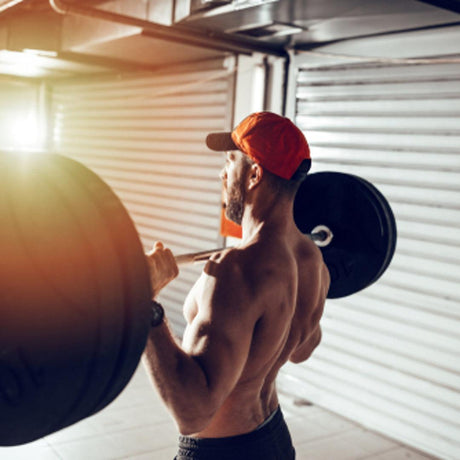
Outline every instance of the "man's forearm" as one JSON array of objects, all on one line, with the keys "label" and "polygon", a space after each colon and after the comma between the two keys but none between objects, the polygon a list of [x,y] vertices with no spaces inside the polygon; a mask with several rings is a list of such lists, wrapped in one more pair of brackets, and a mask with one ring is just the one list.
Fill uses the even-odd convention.
[{"label": "man's forearm", "polygon": [[184,352],[173,336],[166,322],[151,329],[144,354],[143,361],[148,370],[151,377],[163,400],[173,415],[182,434],[191,434],[202,430],[209,422],[214,412],[206,374],[199,361]]}]

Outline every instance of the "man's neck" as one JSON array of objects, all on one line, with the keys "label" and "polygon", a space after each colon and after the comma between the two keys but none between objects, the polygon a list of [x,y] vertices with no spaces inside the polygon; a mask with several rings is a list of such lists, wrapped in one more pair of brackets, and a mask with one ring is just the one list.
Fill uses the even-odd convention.
[{"label": "man's neck", "polygon": [[243,233],[242,238],[243,243],[247,243],[256,239],[260,235],[263,230],[276,232],[283,235],[290,228],[294,225],[293,216],[293,205],[292,200],[284,196],[274,195],[268,194],[262,197],[260,193],[252,202],[246,204],[242,221],[242,229]]}]

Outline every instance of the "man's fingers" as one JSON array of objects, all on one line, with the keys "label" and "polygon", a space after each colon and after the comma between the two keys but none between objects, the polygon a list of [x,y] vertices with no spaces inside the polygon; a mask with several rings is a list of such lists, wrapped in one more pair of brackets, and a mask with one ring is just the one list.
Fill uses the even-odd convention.
[{"label": "man's fingers", "polygon": [[154,245],[153,243],[152,249],[148,252],[146,253],[148,257],[149,256],[153,255],[156,251],[160,251],[164,249],[164,244],[160,241],[155,241]]},{"label": "man's fingers", "polygon": [[173,269],[173,273],[174,277],[177,277],[179,273],[179,269],[176,262],[175,258],[172,252],[168,247],[165,251],[166,255],[167,254],[170,261],[171,266]]},{"label": "man's fingers", "polygon": [[153,296],[157,295],[161,289],[178,276],[179,270],[173,254],[169,248],[165,248],[162,242],[156,241],[153,246],[153,250],[146,254],[149,265],[151,285],[152,286]]}]

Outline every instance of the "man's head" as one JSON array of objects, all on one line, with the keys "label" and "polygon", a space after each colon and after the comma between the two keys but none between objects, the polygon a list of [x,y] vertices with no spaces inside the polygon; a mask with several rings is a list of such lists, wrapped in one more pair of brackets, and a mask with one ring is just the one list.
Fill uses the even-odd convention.
[{"label": "man's head", "polygon": [[291,179],[303,161],[310,161],[310,152],[308,144],[302,132],[289,119],[271,112],[256,112],[247,117],[231,132],[210,133],[205,142],[210,149],[220,151],[240,150],[252,160],[271,173],[286,180]]},{"label": "man's head", "polygon": [[211,133],[206,140],[207,145],[211,150],[222,151],[227,151],[227,159],[226,166],[222,174],[226,195],[227,208],[226,214],[229,219],[240,225],[246,199],[246,193],[251,190],[254,184],[258,184],[262,176],[276,194],[283,193],[293,198],[301,182],[307,173],[311,165],[309,147],[303,134],[290,120],[270,112],[259,112],[250,115],[246,118],[231,132]]}]

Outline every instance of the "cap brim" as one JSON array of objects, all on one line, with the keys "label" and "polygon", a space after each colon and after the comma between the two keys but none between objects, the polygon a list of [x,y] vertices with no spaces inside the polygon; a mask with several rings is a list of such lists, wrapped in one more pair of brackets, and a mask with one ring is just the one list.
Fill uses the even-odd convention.
[{"label": "cap brim", "polygon": [[207,136],[206,140],[206,144],[209,149],[216,151],[221,151],[238,150],[238,148],[233,141],[231,137],[231,132],[219,132],[217,133],[211,133]]}]

